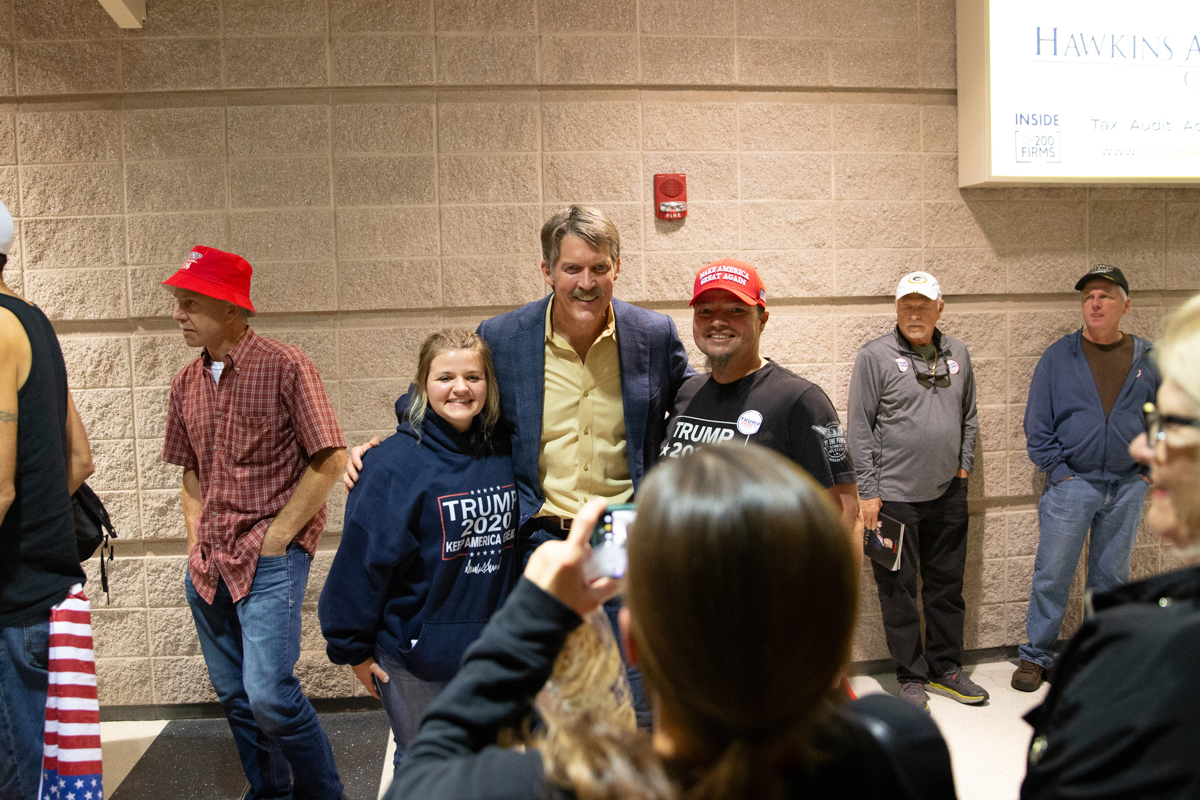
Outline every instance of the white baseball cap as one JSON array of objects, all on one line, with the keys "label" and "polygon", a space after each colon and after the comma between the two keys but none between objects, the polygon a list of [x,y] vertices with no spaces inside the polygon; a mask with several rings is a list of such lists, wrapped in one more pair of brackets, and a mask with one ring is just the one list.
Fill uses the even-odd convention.
[{"label": "white baseball cap", "polygon": [[4,203],[0,200],[0,255],[6,255],[10,254],[14,239],[14,222],[10,213]]},{"label": "white baseball cap", "polygon": [[913,293],[919,294],[936,301],[941,295],[940,285],[936,278],[929,273],[918,271],[904,276],[898,283],[895,295],[896,300]]}]

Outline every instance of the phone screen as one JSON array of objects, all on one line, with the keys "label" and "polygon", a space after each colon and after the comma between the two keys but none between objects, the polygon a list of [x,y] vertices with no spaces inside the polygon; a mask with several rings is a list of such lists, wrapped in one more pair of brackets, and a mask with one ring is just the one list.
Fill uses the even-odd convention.
[{"label": "phone screen", "polygon": [[589,574],[592,578],[604,576],[616,578],[623,578],[628,562],[626,547],[629,527],[636,517],[636,508],[631,504],[609,506],[597,522],[590,539],[593,550]]}]

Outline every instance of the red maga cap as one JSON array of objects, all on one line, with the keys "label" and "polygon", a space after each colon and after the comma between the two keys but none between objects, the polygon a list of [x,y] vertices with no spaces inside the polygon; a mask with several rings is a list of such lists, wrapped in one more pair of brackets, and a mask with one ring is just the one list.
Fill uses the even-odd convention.
[{"label": "red maga cap", "polygon": [[233,303],[250,311],[256,312],[249,298],[252,270],[251,265],[241,256],[205,246],[194,246],[181,267],[174,275],[163,281],[163,285],[173,286],[193,291],[203,295]]},{"label": "red maga cap", "polygon": [[731,292],[750,305],[759,305],[766,309],[766,291],[754,267],[750,264],[732,259],[725,258],[711,263],[702,268],[696,275],[692,299],[689,305],[693,305],[702,294],[710,290],[723,289]]}]

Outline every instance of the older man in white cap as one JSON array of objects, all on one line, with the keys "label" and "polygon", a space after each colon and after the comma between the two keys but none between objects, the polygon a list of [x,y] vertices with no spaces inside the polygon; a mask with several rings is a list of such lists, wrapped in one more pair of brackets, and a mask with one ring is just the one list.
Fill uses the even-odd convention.
[{"label": "older man in white cap", "polygon": [[[875,531],[881,514],[905,525],[898,569],[892,570],[872,560],[889,651],[895,662],[902,698],[927,709],[927,690],[969,704],[986,702],[989,694],[962,673],[964,602],[962,592],[968,528],[967,481],[972,467],[977,426],[975,384],[970,359],[964,344],[935,327],[945,307],[938,281],[926,272],[913,272],[901,278],[896,291],[897,324],[894,330],[865,344],[858,353],[851,378],[848,409],[850,446],[856,472],[866,530]],[[926,631],[922,645],[916,583],[920,572]]]}]

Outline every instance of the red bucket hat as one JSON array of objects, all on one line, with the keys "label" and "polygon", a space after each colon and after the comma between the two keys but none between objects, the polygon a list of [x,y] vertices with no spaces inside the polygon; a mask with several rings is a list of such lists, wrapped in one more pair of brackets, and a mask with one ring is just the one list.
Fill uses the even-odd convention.
[{"label": "red bucket hat", "polygon": [[732,259],[726,258],[708,264],[697,273],[694,284],[693,297],[689,305],[693,305],[702,294],[710,290],[723,289],[731,292],[749,305],[759,305],[766,309],[766,294],[765,289],[754,267],[750,264]]},{"label": "red bucket hat", "polygon": [[217,299],[227,301],[256,313],[249,297],[252,267],[246,260],[238,255],[203,246],[194,246],[180,269],[162,283],[192,291]]}]

